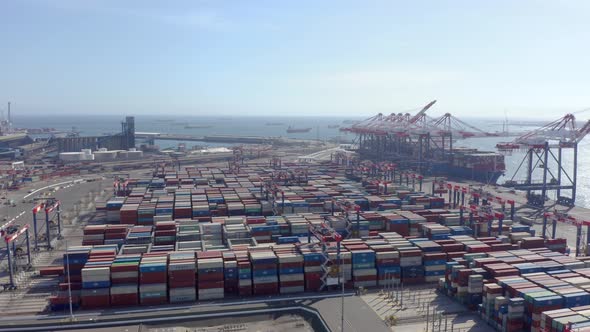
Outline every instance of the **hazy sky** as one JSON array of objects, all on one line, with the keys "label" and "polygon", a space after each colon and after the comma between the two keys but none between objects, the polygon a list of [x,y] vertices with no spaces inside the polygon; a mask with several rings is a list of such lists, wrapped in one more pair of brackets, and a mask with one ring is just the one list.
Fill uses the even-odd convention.
[{"label": "hazy sky", "polygon": [[[0,108],[10,99],[16,112],[78,113],[139,114],[185,113],[200,114],[347,115],[364,116],[415,109],[436,98],[439,102],[428,112],[434,116],[447,112],[459,115],[502,116],[506,110],[510,116],[556,117],[566,113],[590,107],[590,1],[474,1],[371,1],[237,0],[233,1],[61,0],[0,0]],[[580,118],[590,118],[589,112],[580,114]]]}]

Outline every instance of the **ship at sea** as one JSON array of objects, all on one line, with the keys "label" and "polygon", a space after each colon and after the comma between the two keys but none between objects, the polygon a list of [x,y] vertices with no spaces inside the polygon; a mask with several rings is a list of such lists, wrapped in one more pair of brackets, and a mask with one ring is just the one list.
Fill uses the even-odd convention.
[{"label": "ship at sea", "polygon": [[187,129],[203,129],[212,128],[212,126],[210,125],[185,125],[184,128]]},{"label": "ship at sea", "polygon": [[296,128],[289,126],[287,129],[287,133],[306,133],[312,130],[312,128]]},{"label": "ship at sea", "polygon": [[285,123],[275,122],[268,122],[264,125],[269,126],[283,126],[284,124]]}]

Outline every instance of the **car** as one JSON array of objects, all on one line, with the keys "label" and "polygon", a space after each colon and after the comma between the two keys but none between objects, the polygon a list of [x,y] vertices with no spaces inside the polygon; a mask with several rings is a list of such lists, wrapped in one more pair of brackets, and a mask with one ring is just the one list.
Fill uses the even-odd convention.
[{"label": "car", "polygon": [[31,189],[27,191],[29,192],[27,193],[32,193],[33,191],[33,189]]}]

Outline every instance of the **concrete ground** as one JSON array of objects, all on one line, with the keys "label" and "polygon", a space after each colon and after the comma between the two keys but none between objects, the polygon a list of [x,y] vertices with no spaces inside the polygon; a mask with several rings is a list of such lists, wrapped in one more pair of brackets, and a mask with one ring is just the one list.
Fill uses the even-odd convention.
[{"label": "concrete ground", "polygon": [[387,321],[388,317],[394,315],[396,324],[390,328],[394,331],[464,331],[489,331],[493,330],[482,321],[477,313],[470,311],[463,305],[454,301],[445,295],[437,293],[434,284],[425,285],[396,288],[381,289],[361,296],[363,300],[383,321]]}]

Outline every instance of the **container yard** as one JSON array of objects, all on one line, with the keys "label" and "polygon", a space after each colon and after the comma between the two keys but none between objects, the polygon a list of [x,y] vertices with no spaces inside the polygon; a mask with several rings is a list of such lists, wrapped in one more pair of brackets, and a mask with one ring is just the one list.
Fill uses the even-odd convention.
[{"label": "container yard", "polygon": [[[424,183],[421,178],[399,180],[396,172],[356,173],[340,159],[334,158],[333,162],[310,164],[271,161],[219,166],[156,167],[148,176],[115,176],[108,198],[96,207],[96,220],[81,227],[79,235],[71,236],[58,264],[39,268],[40,277],[54,288],[47,301],[46,313],[67,314],[71,308],[74,315],[97,311],[106,313],[123,309],[181,306],[215,306],[219,303],[257,303],[261,298],[277,300],[320,295],[346,299],[341,310],[353,310],[348,303],[363,303],[369,311],[363,314],[379,330],[411,328],[414,319],[429,320],[418,310],[423,303],[404,292],[413,289],[428,290],[429,303],[439,303],[439,314],[446,307],[472,318],[474,326],[485,331],[540,330],[543,320],[552,324],[552,310],[567,310],[577,327],[590,320],[578,313],[590,298],[584,287],[590,260],[581,254],[575,256],[567,240],[518,222],[518,217],[474,191],[462,191],[436,182]],[[334,313],[318,307],[324,320],[338,320],[342,305],[339,300],[330,305]],[[387,311],[372,305],[376,301],[386,303]],[[394,292],[405,304],[392,300]],[[330,328],[335,330],[338,323],[330,322]]]},{"label": "container yard", "polygon": [[138,1],[113,4],[108,1],[4,1],[0,23],[6,29],[2,88],[0,92],[0,284],[0,332],[50,331],[253,332],[265,331],[416,332],[590,332],[590,157],[588,92],[590,72],[587,43],[579,43],[590,30],[587,2],[507,1],[484,4],[472,1],[428,3],[382,1],[370,7],[357,2],[287,4],[278,0],[259,5],[236,1],[175,1],[166,6]]}]

